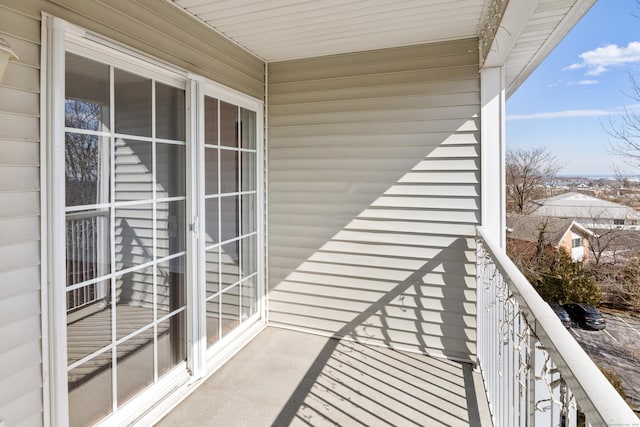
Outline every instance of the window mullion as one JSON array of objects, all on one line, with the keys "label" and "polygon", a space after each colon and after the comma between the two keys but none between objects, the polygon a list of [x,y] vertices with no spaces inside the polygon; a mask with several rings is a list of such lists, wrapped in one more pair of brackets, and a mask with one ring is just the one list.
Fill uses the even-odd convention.
[{"label": "window mullion", "polygon": [[217,312],[218,320],[218,340],[220,340],[222,336],[222,279],[223,275],[222,266],[222,200],[221,193],[222,189],[221,180],[222,175],[221,170],[222,166],[221,162],[222,158],[221,152],[222,144],[221,138],[222,134],[221,129],[221,101],[217,98],[217,154],[218,158],[217,163],[217,186],[218,202],[217,206],[218,212],[218,230],[219,244],[217,252],[218,272],[218,308]]},{"label": "window mullion", "polygon": [[157,382],[159,369],[158,365],[157,320],[157,271],[158,267],[157,262],[157,201],[157,145],[156,132],[157,128],[156,93],[157,84],[155,80],[152,80],[151,113],[152,157],[152,255],[152,307],[153,341],[153,383]]},{"label": "window mullion", "polygon": [[114,133],[115,129],[115,93],[114,66],[109,66],[109,92],[111,133],[110,140],[110,157],[109,179],[110,195],[110,219],[109,223],[110,233],[109,245],[110,255],[110,294],[111,316],[111,360],[112,368],[111,372],[112,376],[112,412],[117,411],[117,360],[116,339],[117,335],[116,328],[116,284],[115,273],[116,269],[115,264],[116,259],[115,244],[115,185],[115,137]]}]

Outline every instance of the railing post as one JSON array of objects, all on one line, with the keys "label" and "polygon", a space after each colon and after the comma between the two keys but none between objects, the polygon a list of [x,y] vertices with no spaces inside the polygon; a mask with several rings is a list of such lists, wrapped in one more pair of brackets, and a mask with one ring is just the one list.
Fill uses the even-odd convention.
[{"label": "railing post", "polygon": [[488,67],[480,70],[481,92],[481,196],[482,225],[493,236],[497,238],[499,246],[505,248],[505,219],[506,215],[505,200],[505,86],[505,74],[504,67]]}]

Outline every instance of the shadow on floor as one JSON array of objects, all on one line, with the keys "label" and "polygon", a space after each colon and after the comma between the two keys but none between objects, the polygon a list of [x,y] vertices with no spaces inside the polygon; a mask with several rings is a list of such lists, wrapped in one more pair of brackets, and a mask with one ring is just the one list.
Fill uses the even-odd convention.
[{"label": "shadow on floor", "polygon": [[159,423],[160,427],[181,426],[340,426],[481,425],[475,385],[477,381],[470,365],[421,355],[275,328],[268,328],[254,340]]}]

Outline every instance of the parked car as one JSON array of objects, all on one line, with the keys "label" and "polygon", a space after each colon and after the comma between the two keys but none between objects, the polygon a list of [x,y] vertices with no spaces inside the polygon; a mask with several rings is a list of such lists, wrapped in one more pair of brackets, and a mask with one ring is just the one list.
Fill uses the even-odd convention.
[{"label": "parked car", "polygon": [[590,305],[578,303],[570,303],[563,306],[566,310],[572,319],[577,324],[583,328],[587,328],[597,330],[603,330],[606,326],[606,320],[598,309]]},{"label": "parked car", "polygon": [[560,304],[556,303],[549,303],[550,306],[558,317],[563,325],[568,329],[571,325],[571,319],[568,313]]}]

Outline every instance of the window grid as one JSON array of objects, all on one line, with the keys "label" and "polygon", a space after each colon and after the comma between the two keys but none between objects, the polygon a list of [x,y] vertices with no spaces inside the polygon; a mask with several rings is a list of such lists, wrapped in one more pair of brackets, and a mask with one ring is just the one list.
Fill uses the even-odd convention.
[{"label": "window grid", "polygon": [[[170,144],[176,146],[186,146],[186,141],[161,139],[157,139],[157,112],[156,81],[152,79],[148,81],[151,86],[151,137],[116,133],[115,68],[109,65],[109,130],[98,131],[65,126],[65,135],[74,134],[100,137],[98,144],[103,144],[106,138],[109,146],[109,175],[99,179],[109,179],[108,202],[70,206],[66,207],[64,212],[72,217],[76,213],[94,210],[107,210],[109,219],[108,243],[109,261],[108,270],[101,273],[95,273],[93,278],[68,285],[64,288],[69,300],[73,300],[74,293],[81,292],[89,286],[108,282],[109,290],[108,300],[110,315],[110,342],[82,357],[67,364],[67,372],[71,373],[76,369],[104,354],[110,354],[111,380],[111,412],[115,412],[121,403],[129,399],[131,395],[119,396],[118,373],[119,366],[118,347],[151,330],[153,374],[151,383],[157,382],[159,377],[158,348],[158,324],[186,312],[186,306],[181,306],[160,317],[158,315],[158,265],[185,256],[186,247],[176,253],[168,252],[163,258],[158,258],[158,205],[163,202],[167,207],[172,203],[183,202],[182,210],[186,209],[186,193],[177,196],[167,193],[167,197],[158,198],[158,179],[159,167],[157,151],[159,144]],[[117,173],[116,140],[150,143],[151,148],[151,197],[137,200],[117,200]],[[118,264],[118,238],[117,227],[118,209],[142,207],[151,205],[151,261],[128,266]],[[122,280],[126,275],[145,271],[151,275],[151,321],[136,328],[123,336],[118,337],[118,279]],[[177,166],[181,172],[186,174],[185,163]],[[73,259],[83,256],[72,248]],[[85,248],[87,243],[80,242]],[[180,217],[185,217],[183,212]]]},{"label": "window grid", "polygon": [[[253,236],[257,236],[257,230],[245,232],[243,220],[243,196],[250,195],[257,198],[257,161],[254,159],[248,178],[243,176],[246,172],[243,163],[243,153],[251,153],[257,157],[257,149],[244,147],[242,139],[242,108],[226,102],[225,107],[228,113],[231,107],[235,109],[235,141],[223,141],[223,129],[228,128],[222,121],[223,101],[208,96],[204,109],[213,107],[211,102],[215,100],[216,115],[216,145],[205,139],[204,150],[216,149],[216,192],[212,194],[205,191],[202,197],[205,201],[216,200],[217,218],[217,239],[210,239],[213,243],[204,245],[204,254],[214,254],[217,258],[217,282],[214,290],[207,289],[205,293],[205,306],[212,304],[218,307],[215,313],[207,313],[207,316],[217,316],[217,334],[212,337],[211,330],[207,332],[210,346],[216,343],[230,331],[224,331],[225,313],[231,309],[225,307],[225,296],[233,298],[236,303],[233,314],[239,326],[243,321],[244,303],[243,286],[257,279],[257,272],[245,273],[245,246]],[[236,153],[234,176],[235,182],[231,184],[237,191],[223,191],[223,184],[229,187],[228,177],[223,175],[224,164],[223,153]],[[231,198],[235,198],[235,224],[224,224],[224,201],[229,202]],[[225,252],[224,247],[233,247],[237,254],[237,260],[227,263],[223,262],[223,257],[228,256]],[[224,225],[238,228],[231,237],[226,239]],[[224,281],[229,269],[233,271],[229,274],[238,277],[228,282]],[[251,179],[251,189],[247,191],[244,187],[246,179]],[[205,111],[204,116],[210,119],[213,115]],[[257,248],[252,247],[252,255],[257,256],[256,252]],[[205,169],[212,166],[205,161]],[[204,173],[212,173],[211,169]]]},{"label": "window grid", "polygon": [[[114,56],[98,48],[96,53],[89,47],[77,41],[67,44],[68,53],[104,65],[109,75],[103,81],[107,81],[107,98],[87,98],[91,102],[98,101],[96,105],[108,106],[108,124],[104,125],[105,115],[101,115],[100,124],[104,127],[86,128],[60,125],[56,119],[50,136],[55,137],[61,131],[94,137],[100,141],[98,145],[109,152],[104,154],[108,169],[108,185],[104,190],[104,197],[95,203],[65,206],[64,201],[52,210],[52,218],[64,214],[81,216],[87,211],[105,211],[104,236],[106,243],[106,256],[100,258],[106,263],[103,269],[91,276],[86,274],[77,279],[68,279],[63,285],[59,272],[54,276],[65,294],[71,297],[76,291],[88,294],[100,288],[110,308],[109,333],[103,334],[109,338],[108,344],[90,349],[88,353],[66,364],[68,373],[101,356],[109,356],[110,369],[105,373],[111,377],[111,409],[107,412],[98,407],[96,422],[107,414],[119,411],[122,404],[159,379],[167,370],[159,359],[160,323],[175,319],[180,323],[197,321],[197,316],[187,311],[186,295],[182,294],[179,305],[160,310],[161,278],[160,268],[162,263],[171,268],[170,264],[176,264],[183,275],[193,267],[197,261],[199,267],[206,264],[202,253],[190,254],[191,267],[186,261],[189,244],[189,239],[185,223],[180,251],[167,250],[162,253],[161,240],[170,238],[171,229],[161,231],[162,225],[175,218],[166,216],[170,205],[181,205],[181,220],[186,221],[186,210],[202,206],[206,200],[216,200],[218,238],[214,245],[201,245],[199,251],[218,248],[217,259],[218,273],[216,294],[206,297],[206,301],[216,301],[218,308],[218,316],[222,318],[225,302],[233,309],[229,312],[237,319],[234,328],[245,322],[244,328],[239,328],[234,336],[240,337],[253,324],[245,320],[250,317],[257,321],[260,317],[256,289],[260,277],[259,270],[261,262],[257,257],[260,252],[259,195],[258,171],[261,166],[258,161],[257,138],[262,117],[258,115],[262,104],[207,82],[198,89],[188,75],[159,70],[149,69],[137,58],[129,58],[123,49]],[[184,189],[181,196],[160,190],[159,162],[162,155],[173,152],[167,146],[182,146],[184,174],[190,172],[183,185],[187,186],[189,179],[198,174],[200,180],[203,172],[200,166],[196,167],[196,159],[187,157],[187,140],[192,141],[192,136],[180,140],[164,139],[165,136],[174,137],[172,128],[161,139],[160,133],[168,129],[158,127],[162,107],[158,104],[159,94],[159,83],[166,86],[181,89],[186,96],[186,87],[191,87],[200,103],[208,90],[219,92],[224,100],[217,99],[217,145],[205,144],[205,148],[216,149],[217,167],[217,194],[208,195],[189,193]],[[117,99],[116,75],[120,70],[150,84],[151,95],[150,133],[140,136],[116,123],[123,111],[117,110],[121,105]],[[143,326],[119,331],[119,301],[118,292],[125,288],[124,277],[143,271],[149,270],[151,275],[151,322],[145,322]],[[147,333],[153,331],[152,339],[153,357],[152,362],[151,381],[132,393],[121,394],[119,381],[122,377],[120,362],[120,346]],[[150,151],[151,171],[145,178],[149,195],[121,197],[117,192],[120,154],[117,150],[124,146],[127,150],[130,142],[136,143],[143,148],[147,143]],[[141,249],[150,251],[150,260],[127,263],[122,259],[121,226],[117,219],[131,219],[132,223],[137,217],[130,212],[148,206],[144,218],[151,217],[150,244],[140,244]],[[228,141],[221,141],[220,106],[223,100],[232,111],[236,121],[234,146],[227,146]],[[221,176],[222,154],[235,153],[235,187],[230,187],[223,193]],[[234,254],[230,264],[236,272],[223,285],[222,256],[220,251],[225,245],[230,246]],[[223,228],[236,227],[234,232],[223,237],[222,209],[225,199],[233,206],[233,219]],[[201,123],[201,116],[193,122],[186,122],[187,110],[182,110],[185,120],[182,131],[188,135],[194,135],[196,126]],[[245,188],[245,156],[249,152],[251,186]],[[251,138],[252,148],[243,147],[243,133],[245,129],[250,133],[255,133]],[[223,324],[218,322],[218,339],[231,333],[228,329],[223,331]],[[62,396],[68,391],[66,385],[56,381],[55,386]],[[245,226],[247,215],[243,210],[252,207],[249,229]],[[48,109],[57,106],[58,95],[52,95],[53,102],[48,102]],[[64,55],[65,45],[59,43],[56,57]],[[56,406],[61,408],[68,403],[66,397],[56,401]],[[60,350],[55,352],[54,358],[61,361],[66,354]],[[56,308],[54,318],[58,319],[66,313]],[[114,419],[120,419],[130,412],[127,408]],[[62,239],[56,239],[51,248],[59,248]],[[245,304],[245,289],[250,289],[246,296],[254,299]],[[197,367],[204,366],[202,359],[195,357]],[[187,109],[187,96],[182,98],[182,108]],[[170,382],[178,378],[178,371],[174,370]],[[68,98],[81,103],[83,98],[72,96]],[[243,120],[251,120],[250,126],[243,125]],[[58,168],[61,162],[55,159],[53,165]],[[106,393],[101,402],[109,402]],[[53,189],[50,194],[57,195],[59,190]],[[245,307],[252,313],[245,317]],[[91,244],[84,242],[83,251]],[[181,336],[185,341],[196,336],[191,337]],[[189,343],[193,351],[197,344]],[[176,113],[172,110],[168,110],[169,115]],[[201,233],[206,227],[198,227]],[[65,338],[58,341],[64,345]],[[147,225],[138,225],[143,230]],[[162,214],[162,206],[167,206]]]}]

